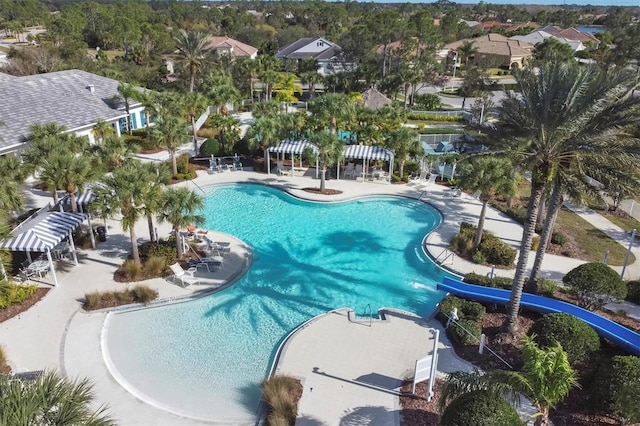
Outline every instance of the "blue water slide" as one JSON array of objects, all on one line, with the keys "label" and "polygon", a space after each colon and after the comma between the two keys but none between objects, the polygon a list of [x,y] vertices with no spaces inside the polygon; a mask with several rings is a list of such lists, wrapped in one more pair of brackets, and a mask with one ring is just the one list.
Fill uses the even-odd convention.
[{"label": "blue water slide", "polygon": [[[553,299],[527,293],[522,293],[521,306],[543,313],[567,313],[575,316],[590,325],[603,337],[611,341],[635,355],[640,356],[640,334],[633,331],[606,318],[572,304]],[[508,304],[510,299],[510,291],[506,290],[475,285],[464,283],[456,279],[445,277],[442,283],[438,283],[438,289],[452,294],[487,303]]]}]

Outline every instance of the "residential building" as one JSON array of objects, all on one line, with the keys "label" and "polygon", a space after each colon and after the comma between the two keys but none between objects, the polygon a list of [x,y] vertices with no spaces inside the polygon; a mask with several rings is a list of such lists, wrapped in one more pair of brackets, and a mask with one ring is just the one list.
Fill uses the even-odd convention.
[{"label": "residential building", "polygon": [[[57,72],[19,77],[0,73],[0,117],[5,126],[0,126],[0,155],[18,151],[24,146],[30,133],[30,125],[54,123],[65,127],[67,132],[87,137],[93,144],[94,140],[92,128],[100,118],[112,125],[118,135],[127,130],[128,122],[124,102],[120,99],[118,91],[118,81],[79,70],[69,70]],[[129,99],[132,129],[145,127],[144,107],[137,101]]]},{"label": "residential building", "polygon": [[535,31],[530,34],[510,37],[511,40],[517,40],[525,42],[534,45],[544,42],[545,39],[550,38],[554,38],[562,43],[570,46],[574,52],[585,50],[585,46],[581,41],[577,40],[571,40],[561,37],[557,37],[544,31]]},{"label": "residential building", "polygon": [[532,44],[517,40],[512,40],[499,34],[490,33],[477,38],[459,40],[444,46],[449,52],[455,52],[464,43],[468,41],[472,42],[477,51],[469,60],[473,63],[487,67],[502,67],[510,69],[517,67],[522,68],[531,56],[534,47]]},{"label": "residential building", "polygon": [[207,46],[206,44],[206,49],[219,56],[228,55],[234,57],[247,57],[254,60],[257,55],[259,49],[226,36],[209,36]]},{"label": "residential building", "polygon": [[538,31],[543,31],[548,33],[556,37],[560,38],[564,38],[569,40],[580,41],[585,47],[596,48],[596,50],[601,42],[592,34],[587,32],[580,31],[572,27],[565,29],[556,26],[550,25],[546,25],[535,30]]},{"label": "residential building", "polygon": [[288,59],[300,61],[304,59],[316,59],[318,66],[318,73],[325,75],[332,74],[340,70],[342,66],[336,62],[338,55],[343,51],[339,46],[321,37],[313,37],[311,38],[303,38],[280,49],[275,54],[276,57],[282,60]]}]

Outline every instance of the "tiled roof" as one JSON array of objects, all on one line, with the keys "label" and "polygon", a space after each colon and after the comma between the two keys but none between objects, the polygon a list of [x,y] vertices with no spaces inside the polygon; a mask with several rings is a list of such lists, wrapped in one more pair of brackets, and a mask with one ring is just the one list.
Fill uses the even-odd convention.
[{"label": "tiled roof", "polygon": [[[0,73],[0,116],[5,125],[0,128],[0,149],[11,147],[24,142],[29,134],[29,126],[35,123],[44,124],[54,122],[70,130],[92,125],[99,119],[110,120],[124,116],[122,102],[111,100],[118,95],[118,81],[79,70],[68,70],[58,72],[20,77],[13,77]],[[134,100],[131,105],[138,105]],[[93,92],[89,89],[93,86]]]},{"label": "tiled roof", "polygon": [[362,97],[364,102],[364,107],[369,109],[376,110],[388,105],[392,105],[392,101],[387,97],[376,89],[375,88],[371,88],[362,93]]},{"label": "tiled roof", "polygon": [[236,40],[229,37],[223,36],[209,36],[208,39],[207,49],[215,49],[221,47],[233,48],[232,56],[251,56],[258,52],[258,49],[254,47]]},{"label": "tiled roof", "polygon": [[499,34],[491,33],[477,38],[461,40],[445,45],[445,48],[452,50],[457,50],[465,41],[471,41],[478,50],[478,54],[490,54],[508,56],[512,57],[517,56],[530,56],[532,53],[533,45],[522,41],[509,39]]}]

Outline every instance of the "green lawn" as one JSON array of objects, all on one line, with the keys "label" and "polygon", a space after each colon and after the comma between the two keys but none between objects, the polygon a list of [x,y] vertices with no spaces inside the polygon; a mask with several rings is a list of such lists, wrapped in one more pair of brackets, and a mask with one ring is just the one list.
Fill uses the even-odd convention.
[{"label": "green lawn", "polygon": [[624,230],[629,232],[635,229],[640,232],[640,222],[634,218],[627,215],[621,216],[608,212],[600,211],[596,211],[607,219]]},{"label": "green lawn", "polygon": [[[116,56],[122,56],[124,55],[124,51],[120,50],[102,50],[104,51],[106,55],[108,60],[110,61],[114,60]],[[92,55],[95,56],[98,52],[94,49],[88,49],[87,52]]]}]

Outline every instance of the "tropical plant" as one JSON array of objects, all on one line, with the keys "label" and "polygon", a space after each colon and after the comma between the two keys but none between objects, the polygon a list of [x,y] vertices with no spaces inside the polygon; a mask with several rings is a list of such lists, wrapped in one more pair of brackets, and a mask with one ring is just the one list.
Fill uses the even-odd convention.
[{"label": "tropical plant", "polygon": [[[515,330],[529,254],[541,198],[547,185],[564,165],[568,165],[568,171],[587,170],[582,165],[598,163],[614,165],[621,170],[636,167],[638,146],[626,136],[624,129],[636,119],[640,98],[628,95],[634,82],[624,70],[611,71],[606,74],[592,67],[578,67],[568,63],[546,63],[535,69],[524,69],[515,74],[520,88],[520,95],[508,94],[499,108],[499,116],[493,132],[491,128],[485,128],[493,142],[494,152],[515,160],[522,168],[531,172],[531,193],[528,204],[523,235],[505,327],[510,331]],[[582,173],[575,178],[583,179]]]},{"label": "tropical plant", "polygon": [[281,76],[279,82],[276,84],[274,89],[278,91],[276,95],[276,99],[280,102],[290,103],[299,101],[295,94],[302,95],[302,87],[296,83],[295,79],[295,75],[289,74],[290,75]]},{"label": "tropical plant", "polygon": [[183,95],[180,100],[180,108],[185,121],[191,124],[192,135],[194,146],[194,152],[197,152],[197,136],[196,119],[206,112],[209,105],[209,101],[206,97],[199,93],[189,92]]},{"label": "tropical plant", "polygon": [[300,385],[296,379],[288,376],[274,376],[262,382],[263,397],[269,408],[269,413],[267,417],[268,424],[274,426],[279,425],[286,426],[295,424],[298,411],[295,396]]},{"label": "tropical plant", "polygon": [[253,103],[254,97],[254,79],[256,79],[258,75],[258,64],[255,60],[248,58],[243,58],[239,60],[237,67],[242,75],[247,79],[249,83],[250,97]]},{"label": "tropical plant", "polygon": [[282,114],[282,109],[278,102],[274,100],[270,100],[254,104],[252,108],[253,117],[257,120],[264,117],[269,117],[273,118],[274,116]]},{"label": "tropical plant", "polygon": [[549,410],[554,407],[566,397],[572,388],[578,386],[577,375],[571,367],[566,353],[559,344],[541,350],[536,344],[533,336],[528,336],[522,339],[523,346],[522,351],[524,365],[521,372],[496,370],[490,371],[485,374],[475,371],[470,373],[464,372],[456,372],[449,375],[445,382],[440,399],[440,407],[441,411],[452,401],[462,395],[477,391],[491,391],[496,398],[504,397],[513,404],[519,403],[520,394],[524,395],[538,411],[535,417],[535,426],[548,425]]},{"label": "tropical plant", "polygon": [[640,421],[640,406],[637,402],[637,398],[640,393],[640,357],[634,356],[614,356],[610,361],[601,363],[590,388],[591,403],[597,407],[621,417],[624,424],[635,424]]},{"label": "tropical plant", "polygon": [[24,195],[22,187],[25,177],[25,169],[21,164],[20,160],[14,155],[5,155],[0,158],[0,210],[7,213],[13,211],[22,209],[24,206]]},{"label": "tropical plant", "polygon": [[57,189],[63,189],[69,197],[71,206],[73,212],[77,212],[76,196],[79,190],[81,192],[86,184],[96,179],[100,172],[94,165],[89,157],[77,155],[60,151],[52,153],[42,164],[40,178],[40,182],[44,183],[53,193],[54,203],[58,203]]},{"label": "tropical plant", "polygon": [[177,148],[186,137],[187,131],[187,125],[177,117],[169,114],[163,114],[156,117],[153,129],[151,134],[153,139],[154,139],[166,147],[170,155],[172,166],[172,172],[174,176],[178,173],[177,167],[176,152]]},{"label": "tropical plant", "polygon": [[308,108],[311,113],[310,122],[314,129],[323,130],[328,128],[331,133],[336,134],[340,126],[344,127],[354,119],[355,113],[354,104],[347,95],[341,94],[330,93],[315,98],[309,103]]},{"label": "tropical plant", "polygon": [[466,40],[458,47],[457,51],[461,58],[461,62],[464,64],[468,63],[469,58],[473,56],[478,52],[478,48],[472,40]]},{"label": "tropical plant", "polygon": [[132,99],[135,99],[136,94],[137,90],[135,85],[129,83],[119,82],[117,89],[119,94],[119,98],[124,102],[125,109],[127,116],[126,118],[127,122],[127,126],[129,135],[131,135],[133,131],[133,128],[130,110],[131,102]]},{"label": "tropical plant", "polygon": [[135,262],[140,262],[137,238],[135,231],[135,223],[144,216],[146,207],[145,202],[147,175],[147,171],[136,161],[132,161],[115,170],[112,175],[105,176],[100,185],[95,188],[96,199],[91,203],[91,210],[98,217],[105,219],[111,218],[117,215],[122,215],[121,224],[123,231],[129,231],[132,249],[132,257]]},{"label": "tropical plant", "polygon": [[182,61],[189,74],[189,91],[193,93],[195,85],[195,81],[198,70],[206,63],[206,53],[207,35],[203,33],[195,31],[187,31],[180,28],[178,36],[174,38],[178,51],[182,57]]},{"label": "tropical plant", "polygon": [[337,135],[326,130],[319,130],[311,133],[309,140],[317,147],[317,154],[320,165],[321,173],[320,192],[325,192],[325,177],[327,169],[341,160],[343,153],[343,146],[342,142],[338,140]]},{"label": "tropical plant", "polygon": [[133,155],[140,151],[139,145],[127,143],[122,137],[111,135],[103,138],[102,137],[100,142],[92,146],[92,149],[94,153],[105,167],[107,171],[111,172],[117,168],[122,166],[125,162],[131,159]]},{"label": "tropical plant", "polygon": [[300,74],[300,80],[303,85],[307,85],[309,93],[309,99],[313,99],[315,95],[315,89],[317,85],[323,82],[323,76],[316,71],[308,71]]},{"label": "tropical plant", "polygon": [[279,128],[277,120],[273,118],[264,116],[255,120],[254,124],[247,130],[247,138],[253,147],[254,148],[261,147],[265,152],[265,156],[268,148],[275,145],[278,140]]},{"label": "tropical plant", "polygon": [[146,172],[145,181],[145,191],[144,198],[145,202],[144,211],[147,221],[151,242],[156,242],[156,234],[153,219],[155,214],[159,212],[163,201],[163,187],[170,182],[171,175],[170,171],[166,166],[148,162],[142,165]]},{"label": "tropical plant", "polygon": [[163,192],[162,201],[162,208],[159,212],[158,217],[161,222],[167,222],[171,224],[176,241],[177,255],[178,259],[182,259],[184,255],[183,250],[182,239],[180,233],[180,229],[184,229],[191,224],[196,225],[201,225],[205,223],[205,218],[196,212],[203,209],[204,205],[204,199],[187,188],[169,188]]},{"label": "tropical plant", "polygon": [[109,123],[102,119],[99,119],[93,127],[92,132],[97,142],[102,142],[104,138],[114,133],[115,129]]},{"label": "tropical plant", "polygon": [[202,90],[210,101],[216,108],[216,113],[226,116],[228,114],[227,105],[235,103],[241,99],[241,95],[234,85],[232,78],[228,75],[214,70],[208,74],[204,80],[202,87]]},{"label": "tropical plant", "polygon": [[399,175],[401,179],[404,177],[404,166],[406,161],[409,156],[416,157],[422,157],[424,154],[424,150],[422,145],[415,130],[406,127],[402,127],[392,131],[387,136],[386,141],[386,146],[394,151],[399,167]]},{"label": "tropical plant", "polygon": [[99,426],[116,425],[107,412],[107,408],[103,405],[94,410],[95,396],[88,378],[71,382],[54,372],[47,372],[33,381],[11,380],[6,376],[0,376],[0,424],[7,425],[86,425]]},{"label": "tropical plant", "polygon": [[510,160],[492,157],[475,157],[466,162],[462,162],[459,174],[460,178],[459,185],[463,189],[471,191],[480,191],[479,199],[482,203],[482,207],[474,240],[474,247],[478,247],[481,243],[486,215],[487,205],[491,201],[498,195],[511,196],[514,192],[514,187],[513,166]]},{"label": "tropical plant", "polygon": [[627,294],[627,286],[618,273],[605,264],[600,262],[593,262],[582,264],[568,272],[563,278],[563,283],[567,285],[577,297],[579,305],[590,310],[598,309],[611,302],[617,302],[624,299]]}]

